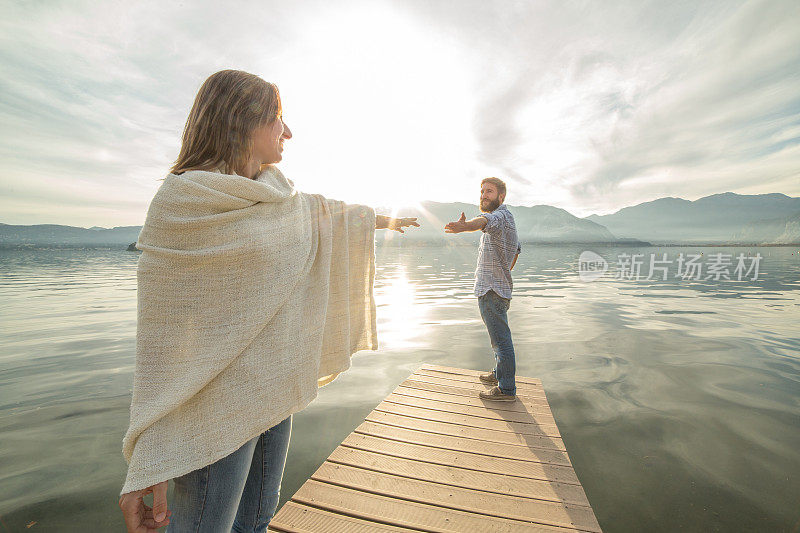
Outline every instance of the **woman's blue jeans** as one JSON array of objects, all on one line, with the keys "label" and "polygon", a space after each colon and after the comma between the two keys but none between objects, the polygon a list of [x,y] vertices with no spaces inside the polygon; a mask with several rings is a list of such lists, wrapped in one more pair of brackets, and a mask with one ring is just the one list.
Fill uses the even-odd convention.
[{"label": "woman's blue jeans", "polygon": [[498,382],[498,386],[504,394],[516,394],[515,377],[515,355],[510,328],[508,323],[507,312],[510,306],[510,299],[504,298],[492,290],[490,290],[478,298],[480,312],[489,334],[491,343],[495,356],[495,365],[494,372]]},{"label": "woman's blue jeans", "polygon": [[212,464],[174,479],[174,494],[169,504],[172,514],[166,532],[173,533],[265,532],[276,510],[291,432],[292,416],[289,417],[243,445],[240,449]]}]

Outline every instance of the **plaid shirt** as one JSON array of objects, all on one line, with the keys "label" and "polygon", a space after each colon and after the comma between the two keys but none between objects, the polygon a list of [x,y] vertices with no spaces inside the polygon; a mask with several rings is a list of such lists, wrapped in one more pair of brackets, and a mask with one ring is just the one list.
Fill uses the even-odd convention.
[{"label": "plaid shirt", "polygon": [[474,294],[479,297],[491,289],[504,298],[511,298],[513,283],[510,268],[514,259],[521,249],[513,216],[506,206],[502,204],[492,212],[479,214],[487,219],[487,223],[483,230],[480,243],[475,279]]}]

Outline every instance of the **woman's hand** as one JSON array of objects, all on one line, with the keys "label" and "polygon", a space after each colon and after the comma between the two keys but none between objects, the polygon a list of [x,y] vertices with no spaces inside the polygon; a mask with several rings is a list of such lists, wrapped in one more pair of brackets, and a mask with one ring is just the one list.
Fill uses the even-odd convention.
[{"label": "woman's hand", "polygon": [[[171,513],[167,507],[167,495],[168,481],[164,481],[142,490],[123,494],[119,500],[119,505],[122,510],[128,533],[157,533],[157,529],[168,524]],[[143,497],[153,492],[153,508],[148,507],[143,501]]]},{"label": "woman's hand", "polygon": [[412,226],[419,227],[416,217],[398,218],[393,218],[382,215],[376,215],[376,222],[375,229],[390,229],[404,233],[403,228]]}]

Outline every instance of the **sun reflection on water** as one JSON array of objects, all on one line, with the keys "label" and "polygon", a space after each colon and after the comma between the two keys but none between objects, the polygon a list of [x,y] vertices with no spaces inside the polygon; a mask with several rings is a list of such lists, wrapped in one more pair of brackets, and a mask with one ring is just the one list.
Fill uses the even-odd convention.
[{"label": "sun reflection on water", "polygon": [[405,267],[399,265],[392,269],[388,268],[381,275],[381,280],[376,282],[375,295],[378,318],[379,341],[381,349],[406,348],[420,345],[416,339],[420,336],[424,317],[428,313],[415,304],[417,297],[417,286],[409,280]]}]

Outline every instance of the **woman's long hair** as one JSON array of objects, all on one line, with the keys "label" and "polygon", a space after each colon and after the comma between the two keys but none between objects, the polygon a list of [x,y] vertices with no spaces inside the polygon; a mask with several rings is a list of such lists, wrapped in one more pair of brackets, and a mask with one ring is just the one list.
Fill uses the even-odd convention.
[{"label": "woman's long hair", "polygon": [[253,74],[235,70],[224,70],[212,74],[202,85],[197,95],[185,126],[179,156],[171,169],[172,173],[178,174],[188,170],[217,168],[226,173],[242,172],[252,152],[253,143],[252,134],[254,130],[275,120],[281,112],[281,103],[277,87]]}]

